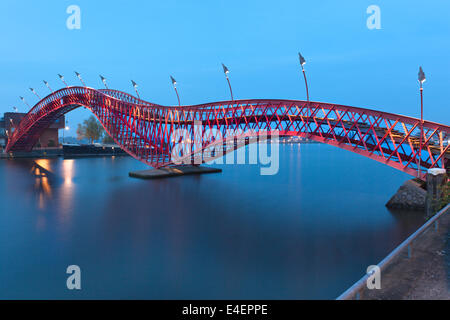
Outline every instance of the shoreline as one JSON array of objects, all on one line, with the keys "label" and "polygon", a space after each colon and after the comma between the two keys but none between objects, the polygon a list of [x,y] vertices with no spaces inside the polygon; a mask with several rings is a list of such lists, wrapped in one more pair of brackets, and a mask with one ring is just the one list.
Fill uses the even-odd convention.
[{"label": "shoreline", "polygon": [[[363,277],[341,295],[338,300],[360,299],[365,300],[450,300],[450,204],[440,210],[441,215],[434,219],[433,217],[388,255],[378,265],[381,270],[381,289],[367,289],[366,283],[368,276]],[[419,231],[424,228],[423,232]]]},{"label": "shoreline", "polygon": [[61,157],[65,159],[89,157],[123,156],[129,156],[129,154],[124,151],[119,147],[114,145],[97,146],[91,145],[85,145],[81,146],[67,146],[51,148],[35,149],[29,152],[9,152],[11,153],[1,152],[0,155],[0,159],[25,159],[48,158],[56,158]]}]

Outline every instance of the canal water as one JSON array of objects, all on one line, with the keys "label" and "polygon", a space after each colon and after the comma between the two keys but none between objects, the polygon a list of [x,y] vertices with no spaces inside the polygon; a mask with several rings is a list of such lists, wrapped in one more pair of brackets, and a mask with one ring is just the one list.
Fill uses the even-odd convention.
[{"label": "canal water", "polygon": [[[146,169],[145,165],[129,157],[68,159],[0,160],[0,299],[73,299],[77,298],[128,299],[334,299],[363,275],[367,267],[378,262],[425,221],[421,215],[409,212],[390,212],[384,205],[403,182],[410,176],[377,162],[338,148],[320,144],[280,145],[280,162],[278,175],[262,176],[258,165],[221,165],[223,173],[145,181],[128,178],[128,171]],[[78,265],[81,269],[81,290],[67,290],[68,265]]]}]

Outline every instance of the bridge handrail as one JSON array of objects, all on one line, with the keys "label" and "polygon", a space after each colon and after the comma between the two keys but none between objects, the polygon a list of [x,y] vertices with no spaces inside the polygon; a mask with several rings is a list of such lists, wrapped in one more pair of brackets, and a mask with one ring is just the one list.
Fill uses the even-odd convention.
[{"label": "bridge handrail", "polygon": [[[413,244],[411,243],[415,240],[434,223],[438,223],[438,220],[445,214],[450,212],[450,204],[449,204],[437,213],[416,231],[412,234],[398,246],[377,265],[380,269],[382,271],[406,248],[407,248]],[[359,296],[361,292],[366,288],[366,284],[370,274],[366,274],[338,297],[337,296],[336,300],[349,300]]]}]

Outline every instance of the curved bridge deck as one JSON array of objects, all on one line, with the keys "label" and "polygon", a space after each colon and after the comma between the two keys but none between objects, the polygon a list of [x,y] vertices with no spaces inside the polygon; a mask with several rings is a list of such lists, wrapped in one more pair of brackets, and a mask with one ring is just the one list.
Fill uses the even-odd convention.
[{"label": "curved bridge deck", "polygon": [[412,175],[423,177],[428,168],[449,168],[450,151],[448,141],[450,137],[450,126],[424,120],[422,140],[420,119],[373,110],[327,103],[273,99],[224,101],[191,106],[163,106],[147,102],[120,91],[105,89],[98,90],[86,87],[69,87],[58,90],[43,99],[33,107],[16,128],[7,145],[7,151],[30,151],[37,142],[43,131],[60,116],[78,107],[85,107],[92,111],[115,142],[136,159],[157,168],[174,164],[175,159],[191,159],[200,157],[201,163],[233,150],[242,145],[226,142],[235,139],[257,137],[278,135],[283,136],[300,136],[348,150],[373,159]]}]

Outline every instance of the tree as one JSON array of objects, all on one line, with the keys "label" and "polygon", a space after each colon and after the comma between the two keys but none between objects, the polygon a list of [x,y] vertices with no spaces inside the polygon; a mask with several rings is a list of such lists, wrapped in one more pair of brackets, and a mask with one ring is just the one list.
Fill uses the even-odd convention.
[{"label": "tree", "polygon": [[102,142],[104,144],[114,144],[115,142],[113,138],[107,133],[105,132]]},{"label": "tree", "polygon": [[101,138],[104,134],[104,130],[102,126],[97,120],[94,116],[90,116],[87,120],[84,120],[82,124],[78,124],[77,131],[77,139],[80,140],[84,139],[84,138],[88,139],[91,144],[95,141],[100,140]]}]

